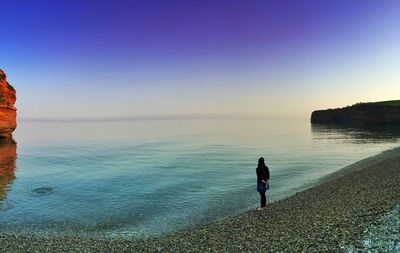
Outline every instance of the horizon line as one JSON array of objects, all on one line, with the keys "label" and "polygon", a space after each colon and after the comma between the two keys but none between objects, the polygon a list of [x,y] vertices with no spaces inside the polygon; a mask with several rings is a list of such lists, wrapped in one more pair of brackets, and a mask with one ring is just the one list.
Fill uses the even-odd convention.
[{"label": "horizon line", "polygon": [[228,114],[220,115],[205,115],[182,114],[177,115],[150,115],[130,116],[108,117],[67,117],[63,118],[41,117],[32,117],[34,118],[26,117],[18,118],[18,121],[23,122],[61,122],[65,123],[90,122],[98,122],[133,121],[148,121],[171,120],[206,120],[211,119],[215,120],[222,119],[220,120],[229,119],[272,119],[276,120],[299,119],[306,119],[302,117],[283,117],[260,115],[226,115]]}]

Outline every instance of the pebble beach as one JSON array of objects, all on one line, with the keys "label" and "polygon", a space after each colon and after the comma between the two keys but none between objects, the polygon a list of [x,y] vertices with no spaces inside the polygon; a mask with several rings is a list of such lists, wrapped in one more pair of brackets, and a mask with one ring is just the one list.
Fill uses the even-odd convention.
[{"label": "pebble beach", "polygon": [[219,221],[204,225],[185,231],[177,232],[169,235],[138,240],[70,237],[23,235],[0,232],[0,252],[366,252],[400,252],[399,232],[400,228],[400,147],[357,162],[321,179],[319,183],[308,189],[276,202],[268,203],[265,210],[259,211],[253,210]]}]

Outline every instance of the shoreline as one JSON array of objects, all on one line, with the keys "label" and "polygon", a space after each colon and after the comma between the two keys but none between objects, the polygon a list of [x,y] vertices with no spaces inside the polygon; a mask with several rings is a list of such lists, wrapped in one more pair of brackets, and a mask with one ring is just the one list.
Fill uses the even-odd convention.
[{"label": "shoreline", "polygon": [[311,187],[286,198],[267,204],[266,210],[260,211],[251,210],[222,220],[203,225],[188,230],[177,232],[159,237],[142,239],[106,239],[70,237],[39,237],[0,233],[0,252],[24,252],[28,251],[49,252],[207,252],[264,252],[268,251],[291,252],[303,251],[312,252],[340,252],[363,248],[362,241],[364,230],[376,222],[380,217],[389,212],[400,202],[400,147],[399,147],[359,161],[324,177],[316,184]]}]

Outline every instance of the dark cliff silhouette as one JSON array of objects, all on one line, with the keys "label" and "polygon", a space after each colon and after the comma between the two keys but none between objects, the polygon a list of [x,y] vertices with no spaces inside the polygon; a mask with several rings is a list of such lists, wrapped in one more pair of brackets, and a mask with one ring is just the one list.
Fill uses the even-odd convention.
[{"label": "dark cliff silhouette", "polygon": [[389,101],[370,103],[360,103],[350,106],[342,108],[322,110],[318,110],[313,112],[311,116],[311,123],[316,124],[385,124],[400,124],[400,99],[395,101]]}]

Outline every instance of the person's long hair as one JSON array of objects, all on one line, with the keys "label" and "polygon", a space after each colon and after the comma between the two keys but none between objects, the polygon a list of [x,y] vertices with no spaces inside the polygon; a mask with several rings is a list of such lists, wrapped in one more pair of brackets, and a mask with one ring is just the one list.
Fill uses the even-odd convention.
[{"label": "person's long hair", "polygon": [[258,167],[261,168],[265,168],[266,167],[265,162],[263,157],[260,157],[258,161]]}]

